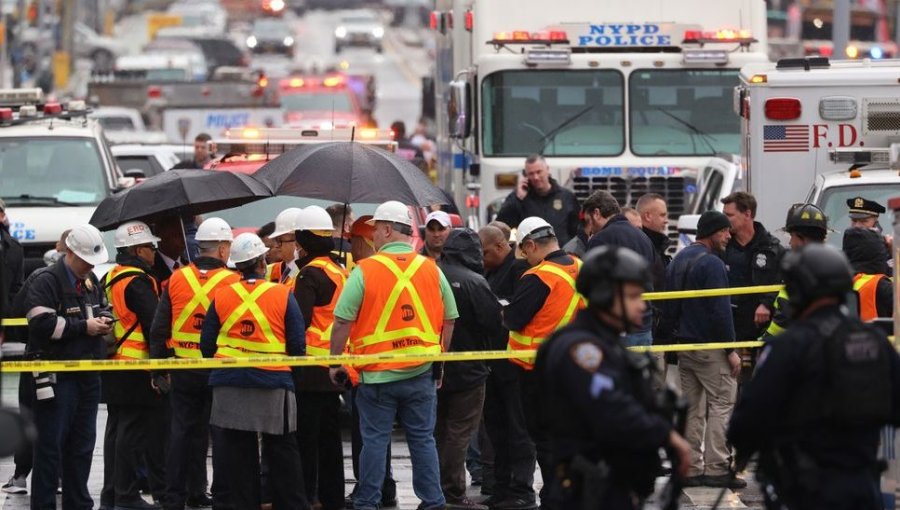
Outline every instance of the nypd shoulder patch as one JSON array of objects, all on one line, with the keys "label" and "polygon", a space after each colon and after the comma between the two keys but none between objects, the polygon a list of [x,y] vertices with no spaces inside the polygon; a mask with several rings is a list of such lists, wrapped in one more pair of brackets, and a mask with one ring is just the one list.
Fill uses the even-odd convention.
[{"label": "nypd shoulder patch", "polygon": [[594,373],[601,365],[603,358],[602,350],[594,344],[589,342],[581,342],[571,347],[570,354],[576,365],[588,372]]}]

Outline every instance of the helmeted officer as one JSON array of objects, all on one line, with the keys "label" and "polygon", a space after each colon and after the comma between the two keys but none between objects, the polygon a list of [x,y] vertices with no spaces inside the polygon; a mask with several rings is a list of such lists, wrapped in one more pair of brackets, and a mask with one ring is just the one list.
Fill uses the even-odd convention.
[{"label": "helmeted officer", "polygon": [[[801,204],[793,204],[787,214],[785,225],[782,230],[790,235],[789,245],[791,249],[796,251],[809,244],[822,243],[824,242],[828,232],[827,218],[822,210],[814,204]],[[765,338],[783,333],[789,324],[789,319],[786,313],[788,295],[786,289],[781,289],[778,294],[773,305],[773,318],[763,336]]]},{"label": "helmeted officer", "polygon": [[557,475],[542,506],[557,509],[603,508],[608,509],[638,509],[637,502],[654,492],[654,481],[660,466],[659,447],[671,447],[679,476],[685,476],[690,463],[690,445],[674,429],[671,420],[658,405],[652,388],[654,363],[648,355],[628,352],[621,335],[641,328],[646,305],[641,294],[649,287],[651,278],[646,261],[634,251],[622,247],[605,246],[589,251],[576,281],[577,289],[588,301],[588,308],[579,311],[572,322],[555,333],[539,350],[535,369],[539,379],[541,408],[546,416],[553,416],[545,422],[552,446],[552,459]]},{"label": "helmeted officer", "polygon": [[864,324],[842,306],[852,289],[851,268],[841,252],[828,245],[814,244],[785,255],[782,266],[793,321],[789,331],[770,340],[761,353],[753,379],[745,385],[731,421],[727,437],[736,449],[738,464],[743,464],[754,452],[760,452],[757,478],[763,486],[768,508],[813,509],[881,509],[876,456],[881,425],[900,423],[900,359],[884,335],[873,327]]},{"label": "helmeted officer", "polygon": [[267,281],[284,284],[293,290],[294,282],[300,270],[295,262],[299,257],[295,233],[300,228],[301,218],[304,210],[300,208],[288,208],[279,213],[275,220],[275,230],[269,235],[269,239],[273,241],[273,248],[281,253],[282,261],[267,265],[265,277]]}]

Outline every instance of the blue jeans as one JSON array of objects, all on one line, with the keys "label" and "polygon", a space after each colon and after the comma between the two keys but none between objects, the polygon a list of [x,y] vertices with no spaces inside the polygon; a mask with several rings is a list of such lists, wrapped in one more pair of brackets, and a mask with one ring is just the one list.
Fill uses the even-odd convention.
[{"label": "blue jeans", "polygon": [[627,347],[640,346],[648,346],[652,345],[652,330],[645,330],[632,333],[625,335],[624,341]]},{"label": "blue jeans", "polygon": [[33,409],[38,437],[34,446],[34,460],[31,493],[31,508],[35,510],[56,510],[56,492],[60,477],[62,481],[62,507],[66,510],[89,510],[93,508],[93,501],[87,488],[96,436],[96,423],[100,394],[100,376],[93,372],[72,374],[60,373],[54,386],[55,398],[48,400],[36,400]]},{"label": "blue jeans", "polygon": [[436,415],[436,386],[430,370],[414,378],[389,383],[375,384],[360,384],[357,391],[356,403],[358,407],[363,445],[360,457],[360,478],[353,507],[359,510],[377,509],[381,501],[381,490],[385,474],[385,457],[396,415],[405,431],[412,464],[414,493],[423,503],[422,508],[427,509],[442,507],[446,504],[440,481],[439,465],[434,435]]}]

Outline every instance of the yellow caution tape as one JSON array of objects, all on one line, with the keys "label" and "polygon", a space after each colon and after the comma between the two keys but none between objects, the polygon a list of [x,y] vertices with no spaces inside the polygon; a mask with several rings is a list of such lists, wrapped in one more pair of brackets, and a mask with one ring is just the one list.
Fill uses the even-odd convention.
[{"label": "yellow caution tape", "polygon": [[[224,368],[249,368],[273,366],[358,365],[388,362],[444,362],[494,360],[514,358],[534,358],[537,351],[497,351],[448,352],[436,355],[388,354],[279,357],[262,357],[242,359],[209,358],[197,359],[99,360],[71,360],[3,361],[2,372],[61,372],[139,370],[215,369]],[[631,347],[635,352],[675,352],[722,349],[751,348],[762,346],[762,341],[746,341],[744,342],[724,342],[704,344],[685,344]]]},{"label": "yellow caution tape", "polygon": [[724,296],[753,294],[768,293],[777,293],[785,287],[780,284],[775,285],[755,286],[709,289],[678,291],[656,292],[647,292],[642,295],[643,299],[647,301],[667,300],[689,298],[717,297]]},{"label": "yellow caution tape", "polygon": [[2,326],[27,326],[27,318],[8,318],[2,320]]}]

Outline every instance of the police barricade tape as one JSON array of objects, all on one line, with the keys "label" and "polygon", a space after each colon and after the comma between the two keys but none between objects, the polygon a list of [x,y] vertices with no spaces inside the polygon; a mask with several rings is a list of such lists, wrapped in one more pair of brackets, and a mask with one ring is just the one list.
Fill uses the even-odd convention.
[{"label": "police barricade tape", "polygon": [[[778,284],[776,285],[754,286],[709,289],[697,290],[653,292],[643,293],[643,299],[647,301],[653,301],[692,298],[717,297],[726,296],[765,293],[775,293],[783,289],[783,285]],[[2,326],[27,326],[27,319],[23,318],[8,318],[2,320]]]},{"label": "police barricade tape", "polygon": [[[234,358],[171,359],[123,360],[70,360],[4,361],[0,367],[3,372],[70,372],[93,371],[206,369],[253,368],[276,366],[356,365],[390,362],[443,362],[495,360],[515,358],[523,358],[530,359],[536,357],[536,351],[496,351],[449,352],[431,355],[393,354],[313,356]],[[722,349],[753,348],[762,346],[765,342],[757,341],[744,341],[742,342],[723,342],[703,344],[683,344],[630,347],[635,352],[677,352]]]}]

